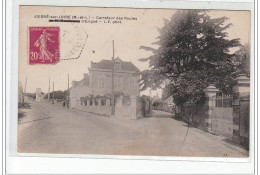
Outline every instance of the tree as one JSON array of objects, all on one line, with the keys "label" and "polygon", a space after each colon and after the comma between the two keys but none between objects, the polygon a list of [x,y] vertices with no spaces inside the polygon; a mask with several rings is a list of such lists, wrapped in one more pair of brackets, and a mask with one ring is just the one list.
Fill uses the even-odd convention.
[{"label": "tree", "polygon": [[223,93],[230,93],[235,82],[236,73],[234,65],[232,63],[232,58],[234,54],[229,53],[229,49],[240,45],[239,39],[235,39],[229,40],[226,30],[232,25],[224,23],[228,18],[224,17],[213,19],[209,16],[205,10],[178,10],[172,17],[170,20],[164,20],[164,26],[159,31],[158,41],[153,44],[160,45],[158,49],[142,46],[139,48],[154,52],[151,57],[139,59],[142,61],[149,61],[149,69],[141,72],[141,89],[144,90],[150,88],[154,90],[161,87],[166,81],[167,83],[164,89],[164,97],[168,92],[168,95],[172,95],[175,104],[180,105],[191,100],[195,102],[198,102],[202,100],[204,96],[203,90],[209,85],[214,83]]},{"label": "tree", "polygon": [[239,50],[235,52],[235,55],[233,60],[239,74],[246,74],[248,77],[250,74],[250,47],[248,43],[244,45],[241,45],[239,49]]}]

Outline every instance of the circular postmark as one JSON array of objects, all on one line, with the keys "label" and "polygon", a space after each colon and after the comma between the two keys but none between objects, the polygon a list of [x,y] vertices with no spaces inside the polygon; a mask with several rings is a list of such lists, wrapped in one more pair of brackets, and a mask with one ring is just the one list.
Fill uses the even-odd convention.
[{"label": "circular postmark", "polygon": [[61,46],[62,44],[61,50],[62,48],[61,52],[60,61],[65,60],[71,60],[80,58],[81,55],[87,40],[88,36],[83,27],[81,27],[77,25],[72,25],[72,27],[68,28],[65,29],[61,31]]}]

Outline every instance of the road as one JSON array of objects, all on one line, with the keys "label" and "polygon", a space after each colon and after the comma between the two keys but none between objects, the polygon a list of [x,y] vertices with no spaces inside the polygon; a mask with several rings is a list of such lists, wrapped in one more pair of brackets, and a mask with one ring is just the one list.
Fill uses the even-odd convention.
[{"label": "road", "polygon": [[54,105],[44,102],[39,102],[29,101],[27,107],[19,109],[18,134],[18,152],[35,153],[92,154],[125,155],[142,155],[165,156],[180,156],[221,157],[225,156],[230,157],[244,157],[248,156],[248,152],[239,146],[231,143],[224,137],[211,134],[195,128],[188,128],[186,124],[181,121],[174,120],[169,113],[158,111],[153,111],[153,116],[137,120],[131,120],[121,119],[99,116],[92,114],[71,109],[64,108],[60,105]]}]

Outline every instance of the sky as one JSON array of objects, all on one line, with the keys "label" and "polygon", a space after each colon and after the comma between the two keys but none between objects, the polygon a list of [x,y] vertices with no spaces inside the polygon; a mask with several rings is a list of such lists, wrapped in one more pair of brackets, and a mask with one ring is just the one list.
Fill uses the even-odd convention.
[{"label": "sky", "polygon": [[[138,61],[138,59],[149,57],[152,53],[144,50],[140,50],[140,46],[148,46],[157,47],[151,44],[156,41],[156,38],[159,34],[157,29],[163,26],[164,18],[169,19],[177,11],[166,9],[138,9],[116,8],[100,8],[78,7],[40,7],[34,6],[28,7],[24,6],[20,8],[19,47],[19,73],[18,78],[24,87],[27,76],[27,81],[26,92],[35,92],[36,88],[41,88],[44,93],[48,92],[48,83],[50,77],[50,82],[55,84],[55,90],[65,90],[68,86],[68,73],[70,78],[70,86],[72,81],[78,81],[83,78],[83,74],[88,72],[91,62],[98,62],[104,59],[111,59],[113,55],[112,40],[114,40],[114,50],[115,57],[118,57],[124,61],[130,61],[142,71],[148,68],[148,63]],[[79,27],[81,32],[81,36],[85,36],[84,33],[88,35],[85,45],[79,58],[74,60],[62,60],[58,63],[54,65],[30,65],[28,62],[28,27],[33,26],[54,26],[60,26],[60,51],[61,59],[65,59],[67,54],[73,47],[78,39],[75,35],[75,26]],[[208,12],[212,18],[226,16],[230,18],[228,22],[233,24],[227,31],[229,34],[229,39],[240,38],[241,45],[249,42],[250,28],[250,13],[247,11],[223,11],[216,10]],[[95,20],[97,17],[134,17],[138,20],[123,20],[121,24],[104,24],[103,21],[99,24],[81,23],[77,24],[65,23],[49,23],[47,19],[34,18],[35,15],[65,15],[90,17]],[[146,90],[140,93],[148,95],[161,95],[161,90],[155,91]],[[65,33],[72,33],[69,39],[65,37]]]}]

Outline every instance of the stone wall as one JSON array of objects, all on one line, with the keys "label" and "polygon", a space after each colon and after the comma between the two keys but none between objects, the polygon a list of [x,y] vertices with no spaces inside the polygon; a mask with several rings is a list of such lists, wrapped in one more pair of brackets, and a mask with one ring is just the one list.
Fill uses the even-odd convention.
[{"label": "stone wall", "polygon": [[120,118],[129,119],[133,119],[133,120],[137,119],[137,108],[136,104],[137,106],[136,96],[132,95],[131,95],[129,99],[130,101],[130,103],[126,104],[123,103],[123,96],[119,96],[116,100],[115,107],[115,116],[113,117]]},{"label": "stone wall", "polygon": [[85,106],[79,105],[81,106],[78,106],[75,108],[81,111],[92,113],[100,115],[109,116],[111,115],[112,107],[110,106]]},{"label": "stone wall", "polygon": [[73,108],[77,108],[75,107],[80,106],[80,97],[88,96],[90,94],[90,90],[88,86],[81,86],[77,87],[71,88],[70,93],[70,107]]},{"label": "stone wall", "polygon": [[245,76],[246,75],[242,75],[238,78],[238,82],[237,84],[233,89],[233,110],[234,108],[233,115],[233,124],[235,127],[233,130],[233,140],[241,144],[246,148],[249,149],[249,145],[250,117],[250,79]]}]

